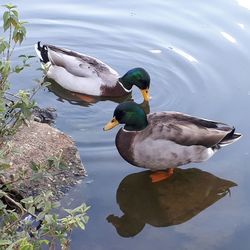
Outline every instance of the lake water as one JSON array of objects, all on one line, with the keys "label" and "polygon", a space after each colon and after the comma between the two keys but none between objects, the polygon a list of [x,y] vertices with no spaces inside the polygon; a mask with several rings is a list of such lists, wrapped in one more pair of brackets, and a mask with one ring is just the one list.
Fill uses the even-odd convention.
[{"label": "lake water", "polygon": [[[102,129],[105,123],[109,121],[117,104],[111,100],[102,101],[89,105],[83,102],[69,101],[66,93],[62,92],[56,94],[47,90],[41,91],[37,96],[37,102],[43,107],[51,106],[57,108],[58,117],[55,126],[73,137],[77,144],[84,164],[89,176],[65,196],[62,201],[63,207],[73,207],[85,202],[92,207],[89,212],[90,219],[85,231],[75,230],[72,235],[72,249],[110,250],[141,249],[145,250],[158,249],[204,249],[250,249],[250,160],[249,121],[250,93],[250,0],[192,0],[102,1],[59,0],[27,1],[16,0],[22,19],[28,21],[27,30],[27,38],[22,47],[18,49],[18,54],[34,54],[33,44],[39,41],[65,47],[94,56],[109,64],[121,74],[136,66],[144,67],[150,73],[152,81],[150,111],[174,110],[225,122],[233,125],[244,135],[240,141],[223,149],[207,162],[187,166],[194,169],[180,170],[172,182],[151,186],[144,177],[148,174],[126,162],[119,156],[114,144],[117,129],[104,133]],[[34,60],[33,66],[15,79],[17,88],[26,88],[34,85],[33,79],[41,78],[41,72],[36,70],[39,66],[38,60]],[[133,93],[134,100],[138,103],[143,102],[140,93],[135,89]],[[226,190],[230,187],[230,194]]]}]

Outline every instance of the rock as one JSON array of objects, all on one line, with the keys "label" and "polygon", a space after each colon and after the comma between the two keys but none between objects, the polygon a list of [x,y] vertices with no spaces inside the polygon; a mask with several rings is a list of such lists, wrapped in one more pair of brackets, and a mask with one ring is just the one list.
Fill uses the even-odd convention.
[{"label": "rock", "polygon": [[53,124],[57,116],[55,112],[56,111],[55,109],[50,107],[51,108],[41,108],[37,106],[33,109],[32,114],[35,121],[42,123]]},{"label": "rock", "polygon": [[[14,189],[17,190],[25,197],[38,194],[49,189],[52,191],[57,199],[67,190],[85,176],[86,173],[80,159],[79,153],[72,139],[57,129],[52,127],[47,124],[30,121],[28,125],[23,125],[18,129],[17,133],[7,140],[1,145],[1,148],[7,150],[7,159],[11,164],[10,168],[6,170],[4,174],[1,178],[5,183],[12,183]],[[21,174],[24,180],[18,181],[17,180]]]}]

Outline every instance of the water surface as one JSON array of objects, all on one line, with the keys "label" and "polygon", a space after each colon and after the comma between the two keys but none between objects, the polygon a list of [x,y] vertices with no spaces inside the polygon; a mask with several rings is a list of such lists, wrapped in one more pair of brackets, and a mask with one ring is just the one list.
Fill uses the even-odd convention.
[{"label": "water surface", "polygon": [[[102,132],[102,127],[112,116],[116,103],[108,100],[95,103],[91,105],[77,105],[47,90],[41,91],[37,96],[38,103],[42,106],[54,106],[58,111],[57,127],[74,138],[79,148],[82,160],[88,172],[88,177],[80,184],[71,190],[62,201],[63,206],[72,207],[85,202],[92,207],[89,213],[90,220],[85,231],[75,230],[72,235],[72,249],[90,249],[94,250],[111,249],[141,249],[145,250],[160,249],[249,249],[250,217],[249,181],[250,173],[249,137],[250,77],[249,69],[250,61],[250,3],[246,0],[232,0],[188,1],[184,0],[112,1],[99,1],[61,0],[33,2],[17,0],[18,5],[23,19],[28,21],[28,36],[23,46],[17,53],[34,54],[33,44],[39,40],[68,48],[94,56],[107,63],[121,74],[134,67],[142,66],[150,73],[152,79],[151,90],[152,99],[150,104],[151,112],[165,110],[174,110],[224,122],[234,125],[244,136],[240,141],[223,149],[210,160],[201,164],[191,164],[187,166],[205,171],[205,175],[212,174],[214,180],[218,177],[224,180],[231,181],[239,185],[231,188],[231,196],[221,190],[221,183],[209,203],[203,203],[217,184],[209,182],[206,186],[207,193],[196,195],[196,199],[179,204],[180,213],[186,214],[187,208],[193,210],[192,204],[202,204],[196,212],[175,223],[164,223],[164,219],[160,219],[157,202],[161,203],[160,197],[166,197],[166,188],[159,188],[151,198],[153,215],[149,213],[143,213],[143,203],[148,201],[144,198],[140,207],[132,207],[133,216],[127,225],[132,225],[135,221],[144,219],[144,228],[132,237],[121,236],[116,229],[106,218],[111,215],[121,218],[126,210],[119,200],[119,185],[141,170],[133,167],[121,158],[115,148],[114,141],[117,129],[107,132]],[[41,72],[35,70],[40,66],[37,59],[30,68],[16,79],[16,88],[26,88],[34,85],[33,79],[41,77]],[[179,179],[180,186],[178,196],[172,193],[170,207],[189,194],[187,188],[197,189],[191,177],[189,187]],[[143,181],[141,186],[133,186],[139,200],[143,190],[151,190]],[[132,95],[136,102],[143,102],[140,93],[135,89]],[[136,197],[131,198],[127,195],[124,199],[126,204],[136,203]],[[167,205],[163,201],[163,209]]]}]

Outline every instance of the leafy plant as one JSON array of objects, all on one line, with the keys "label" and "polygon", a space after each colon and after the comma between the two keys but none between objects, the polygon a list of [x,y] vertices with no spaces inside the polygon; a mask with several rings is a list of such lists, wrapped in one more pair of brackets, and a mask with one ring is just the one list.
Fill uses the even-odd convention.
[{"label": "leafy plant", "polygon": [[[44,245],[48,245],[50,249],[54,249],[56,245],[60,243],[62,249],[69,249],[70,235],[73,229],[78,227],[84,230],[88,219],[86,213],[89,208],[85,204],[73,209],[64,209],[66,216],[60,217],[54,210],[59,207],[60,203],[52,201],[53,197],[52,191],[43,192],[35,197],[32,196],[22,199],[19,193],[12,189],[13,183],[19,183],[32,180],[40,176],[46,176],[48,168],[56,168],[63,171],[65,165],[62,159],[62,152],[59,156],[55,156],[48,159],[48,164],[47,168],[41,164],[32,163],[31,167],[33,174],[29,180],[27,178],[27,169],[20,169],[13,178],[7,183],[0,178],[0,250],[10,250],[14,249],[26,250],[41,249]],[[21,44],[25,38],[26,34],[25,22],[20,20],[18,11],[16,6],[11,4],[1,6],[6,9],[3,13],[3,25],[0,40],[0,140],[3,136],[13,134],[19,126],[31,117],[32,111],[36,104],[33,98],[37,91],[42,87],[40,81],[38,86],[30,91],[26,90],[21,90],[17,93],[12,93],[8,92],[10,88],[9,76],[12,74],[18,74],[27,67],[29,67],[29,61],[34,56],[19,55],[20,63],[17,65],[12,65],[11,59],[17,45]],[[7,143],[3,150],[0,147],[0,177],[6,172],[11,165],[6,159],[8,152],[12,150]]]},{"label": "leafy plant", "polygon": [[0,136],[11,134],[15,132],[15,131],[25,120],[31,118],[32,110],[36,105],[35,101],[32,99],[35,93],[41,88],[41,84],[36,88],[31,91],[27,91],[21,90],[17,93],[14,94],[7,92],[10,87],[9,76],[12,74],[16,74],[20,73],[23,69],[30,66],[28,62],[33,56],[20,55],[19,58],[22,62],[18,65],[12,66],[11,58],[16,47],[16,45],[20,45],[23,41],[26,35],[26,30],[25,26],[26,22],[20,20],[18,11],[16,6],[11,4],[7,4],[2,6],[6,9],[3,14],[3,26],[2,28],[5,36],[0,37]]},{"label": "leafy plant", "polygon": [[[0,231],[0,249],[18,249],[22,250],[31,249],[40,249],[44,244],[49,246],[50,249],[54,249],[57,242],[60,242],[62,249],[69,245],[70,239],[70,235],[73,229],[78,227],[84,230],[89,218],[86,213],[89,208],[84,204],[83,204],[76,208],[72,209],[64,209],[67,215],[61,218],[60,218],[58,214],[52,213],[52,210],[60,206],[59,202],[52,202],[51,199],[53,195],[50,191],[41,194],[35,197],[30,196],[30,197],[23,199],[19,202],[15,201],[7,192],[0,191],[0,214],[2,215],[2,219]],[[1,199],[5,198],[11,204],[15,206],[14,210],[7,207]]]},{"label": "leafy plant", "polygon": [[[0,184],[0,249],[19,249],[23,250],[30,249],[40,249],[44,245],[48,245],[51,250],[55,248],[56,245],[60,243],[62,249],[68,249],[70,242],[71,231],[75,228],[79,228],[84,230],[89,218],[86,214],[89,208],[84,204],[81,205],[73,209],[64,209],[66,216],[61,217],[53,211],[60,206],[60,203],[53,201],[53,194],[49,189],[47,192],[43,192],[37,196],[32,196],[22,199],[19,193],[13,190],[12,187],[13,183],[19,183],[26,181],[35,180],[35,178],[43,178],[50,175],[47,171],[51,168],[60,168],[61,154],[58,155],[52,165],[45,165],[32,162],[31,167],[33,174],[28,179],[24,170],[20,170],[17,175],[17,179],[14,179],[8,183]],[[1,170],[4,172],[9,166],[7,166]],[[52,160],[49,158],[48,162]]]},{"label": "leafy plant", "polygon": [[11,64],[10,59],[13,53],[15,48],[18,43],[21,44],[23,41],[26,35],[26,29],[24,26],[25,22],[19,20],[19,14],[17,10],[15,5],[10,4],[2,5],[7,9],[3,14],[3,31],[8,33],[7,38],[3,37],[0,38],[0,49],[1,57],[0,69],[1,75],[0,86],[1,90],[6,90],[7,84],[6,84],[8,77],[10,73],[14,72],[16,71],[11,68]]}]

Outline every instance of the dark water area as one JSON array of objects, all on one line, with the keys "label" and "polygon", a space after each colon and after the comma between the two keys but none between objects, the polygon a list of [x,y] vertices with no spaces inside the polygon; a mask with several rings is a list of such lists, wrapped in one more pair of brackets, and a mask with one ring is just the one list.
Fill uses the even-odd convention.
[{"label": "dark water area", "polygon": [[[158,249],[210,249],[250,249],[250,182],[250,140],[249,110],[250,104],[250,2],[246,0],[234,0],[188,1],[184,0],[112,1],[82,1],[78,0],[68,1],[62,0],[26,1],[16,0],[22,19],[28,21],[27,30],[27,38],[22,47],[17,49],[17,54],[35,54],[33,45],[38,41],[68,48],[94,56],[105,62],[122,74],[134,67],[144,67],[150,74],[152,80],[150,108],[151,112],[169,110],[184,112],[192,115],[220,121],[233,125],[243,136],[238,142],[222,149],[207,162],[185,166],[178,170],[174,180],[153,186],[147,180],[147,172],[132,166],[121,158],[116,149],[114,142],[117,129],[105,132],[101,129],[111,117],[118,101],[104,100],[90,104],[68,96],[65,90],[42,90],[36,97],[37,102],[43,107],[51,106],[56,108],[58,115],[56,127],[73,137],[77,144],[84,164],[89,176],[80,184],[75,187],[62,199],[63,207],[73,207],[84,202],[91,206],[89,213],[90,218],[85,231],[75,230],[72,235],[72,249],[110,250],[141,249],[145,250]],[[33,61],[32,66],[12,81],[16,82],[16,89],[35,86],[33,79],[42,78],[42,72],[35,70],[40,66],[38,59]],[[134,88],[133,97],[137,103],[142,103],[142,97],[138,90]]]}]

